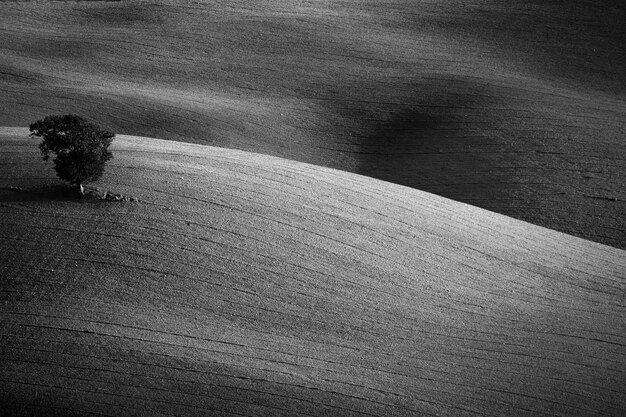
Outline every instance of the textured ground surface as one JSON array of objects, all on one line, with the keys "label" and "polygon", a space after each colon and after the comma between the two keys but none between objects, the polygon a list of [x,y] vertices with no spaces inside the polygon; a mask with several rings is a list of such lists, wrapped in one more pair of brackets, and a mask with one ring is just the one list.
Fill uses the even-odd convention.
[{"label": "textured ground surface", "polygon": [[110,203],[96,198],[75,199],[55,177],[49,163],[40,162],[34,139],[26,139],[27,129],[2,129],[0,136],[0,397],[1,415],[48,416],[362,416],[471,415],[622,416],[626,410],[625,390],[626,252],[535,226],[434,195],[361,176],[267,156],[205,146],[121,136],[111,146],[115,156],[98,188],[140,200]]},{"label": "textured ground surface", "polygon": [[403,184],[613,246],[626,248],[626,120],[625,77],[626,11],[623,1],[560,0],[515,2],[487,0],[352,0],[346,1],[234,0],[226,1],[0,2],[0,125],[25,126],[49,114],[76,112],[93,118],[118,132],[248,150],[345,170]]}]

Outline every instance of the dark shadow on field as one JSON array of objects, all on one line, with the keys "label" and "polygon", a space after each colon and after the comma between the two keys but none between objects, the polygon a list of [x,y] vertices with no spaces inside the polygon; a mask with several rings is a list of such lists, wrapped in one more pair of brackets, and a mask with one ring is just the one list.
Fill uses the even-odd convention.
[{"label": "dark shadow on field", "polygon": [[359,145],[359,174],[423,190],[458,200],[475,202],[489,199],[512,198],[517,188],[515,183],[503,177],[498,168],[502,156],[497,154],[510,148],[510,143],[501,135],[492,134],[499,129],[499,116],[492,113],[496,103],[492,97],[488,103],[484,98],[493,96],[481,86],[459,77],[443,77],[437,80],[413,86],[414,97],[387,112],[380,120],[365,124]]},{"label": "dark shadow on field", "polygon": [[113,1],[105,8],[95,8],[89,9],[87,13],[83,13],[78,17],[82,19],[82,24],[86,26],[96,24],[118,27],[139,26],[148,24],[161,25],[166,19],[165,14],[167,13],[166,6],[157,3],[148,5],[142,4],[134,4],[129,2]]},{"label": "dark shadow on field", "polygon": [[[496,137],[471,136],[471,126],[461,125],[424,113],[419,110],[405,110],[375,128],[372,133],[361,146],[359,173],[382,180],[418,189],[492,210],[497,208],[506,210],[507,206],[517,206],[521,187],[514,178],[508,177],[509,172],[501,171],[506,145]],[[509,164],[513,161],[503,161]]]}]

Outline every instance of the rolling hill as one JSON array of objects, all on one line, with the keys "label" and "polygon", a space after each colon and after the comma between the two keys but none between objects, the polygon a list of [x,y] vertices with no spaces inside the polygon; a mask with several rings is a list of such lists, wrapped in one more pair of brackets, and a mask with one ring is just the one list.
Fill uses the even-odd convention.
[{"label": "rolling hill", "polygon": [[35,143],[23,128],[3,128],[0,132],[0,398],[3,415],[59,416],[417,416],[483,415],[620,416],[626,411],[625,369],[626,319],[626,252],[517,220],[425,192],[355,174],[265,155],[214,147],[119,135],[111,146],[114,156],[98,189],[133,197],[133,201],[105,201],[96,197],[75,199],[39,157]]},{"label": "rolling hill", "polygon": [[345,0],[339,1],[231,0],[219,1],[0,2],[0,93],[3,97],[0,125],[24,126],[49,114],[74,112],[85,115],[119,132],[252,151],[344,170],[416,188],[626,250],[626,147],[625,50],[626,9],[622,1],[558,0],[509,3],[488,0]]}]

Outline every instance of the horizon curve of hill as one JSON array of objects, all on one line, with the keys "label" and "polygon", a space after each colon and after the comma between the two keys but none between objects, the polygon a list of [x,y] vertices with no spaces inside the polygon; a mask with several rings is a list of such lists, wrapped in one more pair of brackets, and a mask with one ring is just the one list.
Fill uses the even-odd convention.
[{"label": "horizon curve of hill", "polygon": [[50,114],[79,113],[119,133],[210,145],[267,154],[361,174],[415,188],[622,249],[626,248],[626,55],[626,7],[624,1],[556,0],[511,3],[491,0],[384,0],[296,1],[279,0],[239,1],[139,1],[107,2],[0,2],[0,126],[25,126]]}]

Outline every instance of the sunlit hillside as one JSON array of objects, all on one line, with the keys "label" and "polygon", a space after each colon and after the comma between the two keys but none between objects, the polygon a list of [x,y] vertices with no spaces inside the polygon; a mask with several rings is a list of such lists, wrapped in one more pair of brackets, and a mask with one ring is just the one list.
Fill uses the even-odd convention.
[{"label": "sunlit hillside", "polygon": [[[421,191],[349,173],[274,157],[226,149],[120,135],[112,144],[113,157],[102,180],[92,186],[90,196],[78,199],[39,156],[35,140],[27,137],[27,128],[0,130],[0,414],[10,416],[439,416],[621,416],[626,408],[625,370],[625,251],[563,234]],[[132,197],[132,201],[105,201],[103,192]]]}]

